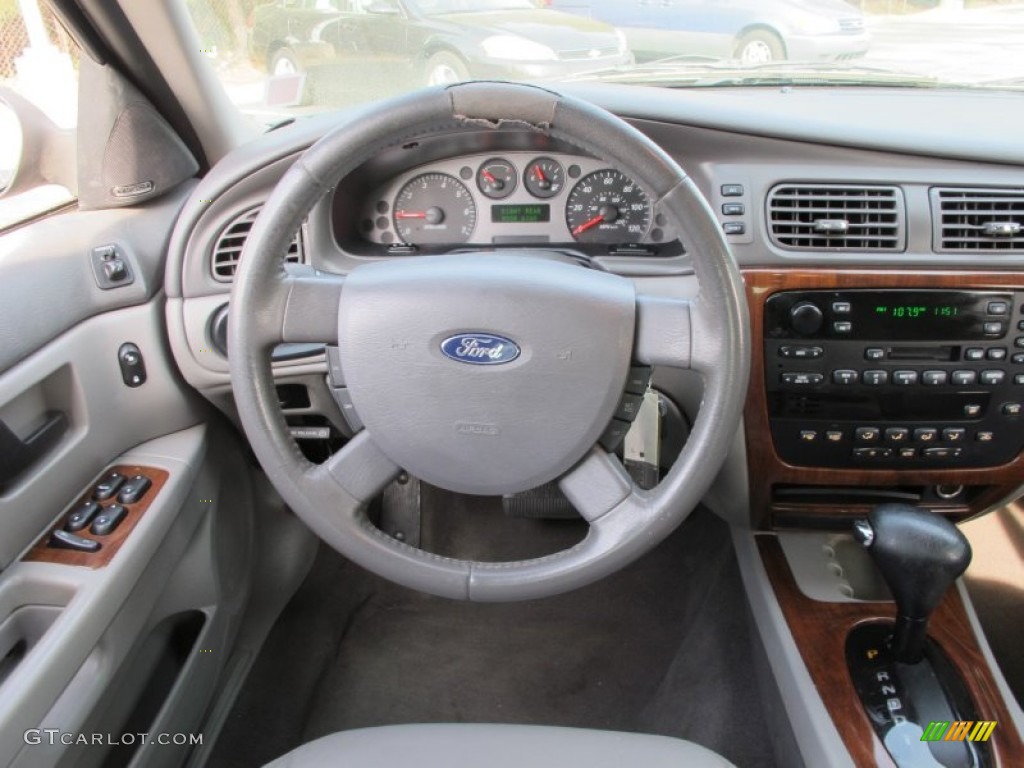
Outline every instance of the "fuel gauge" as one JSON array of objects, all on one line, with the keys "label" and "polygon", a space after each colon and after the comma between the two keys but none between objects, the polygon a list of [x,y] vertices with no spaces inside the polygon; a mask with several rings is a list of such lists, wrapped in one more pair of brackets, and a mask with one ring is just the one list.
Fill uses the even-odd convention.
[{"label": "fuel gauge", "polygon": [[501,158],[493,158],[482,164],[477,173],[477,184],[480,191],[487,197],[493,199],[502,199],[510,195],[515,189],[517,181],[517,173],[515,167],[509,162]]},{"label": "fuel gauge", "polygon": [[564,172],[562,166],[552,158],[544,157],[539,157],[530,162],[524,173],[524,184],[531,195],[538,198],[545,199],[554,197],[561,192],[564,184]]}]

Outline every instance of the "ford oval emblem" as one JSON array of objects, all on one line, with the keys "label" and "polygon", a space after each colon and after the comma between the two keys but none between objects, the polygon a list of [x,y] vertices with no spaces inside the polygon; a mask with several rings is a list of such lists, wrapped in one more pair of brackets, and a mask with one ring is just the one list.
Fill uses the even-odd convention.
[{"label": "ford oval emblem", "polygon": [[498,365],[512,362],[519,357],[521,351],[518,345],[510,339],[498,335],[482,333],[462,333],[447,338],[441,344],[441,351],[447,357],[458,362],[477,365]]}]

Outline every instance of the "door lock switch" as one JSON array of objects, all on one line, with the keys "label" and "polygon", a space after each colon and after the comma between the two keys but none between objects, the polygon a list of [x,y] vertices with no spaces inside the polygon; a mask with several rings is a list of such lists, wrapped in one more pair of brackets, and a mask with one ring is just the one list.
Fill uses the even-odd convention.
[{"label": "door lock switch", "polygon": [[138,387],[145,383],[147,375],[145,366],[141,351],[138,346],[129,342],[121,345],[118,351],[118,361],[123,381],[125,385],[131,388]]}]

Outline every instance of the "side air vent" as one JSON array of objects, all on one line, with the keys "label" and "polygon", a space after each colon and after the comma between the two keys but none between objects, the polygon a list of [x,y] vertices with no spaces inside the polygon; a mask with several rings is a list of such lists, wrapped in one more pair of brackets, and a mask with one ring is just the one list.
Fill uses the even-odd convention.
[{"label": "side air vent", "polygon": [[836,250],[870,252],[899,252],[905,249],[905,220],[903,194],[898,187],[818,184],[785,184],[774,187],[769,193],[767,207],[769,229],[773,242],[780,247],[791,250]]},{"label": "side air vent", "polygon": [[936,251],[954,253],[975,252],[1024,253],[1024,188],[932,188],[931,193]]},{"label": "side air vent", "polygon": [[[236,272],[240,257],[247,238],[262,207],[256,207],[238,216],[222,231],[215,244],[212,252],[211,267],[214,278],[221,282],[231,282]],[[286,261],[294,263],[304,263],[304,249],[300,230],[289,245]]]}]

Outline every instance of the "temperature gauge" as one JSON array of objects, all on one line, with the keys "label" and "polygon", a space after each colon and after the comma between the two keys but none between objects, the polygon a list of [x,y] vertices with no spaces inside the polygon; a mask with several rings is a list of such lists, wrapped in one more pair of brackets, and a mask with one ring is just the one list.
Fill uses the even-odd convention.
[{"label": "temperature gauge", "polygon": [[487,197],[493,199],[501,199],[510,195],[515,189],[517,181],[517,171],[509,161],[499,158],[494,158],[482,164],[477,173],[477,184],[480,191]]},{"label": "temperature gauge", "polygon": [[527,190],[535,197],[543,199],[554,197],[562,191],[564,184],[564,172],[562,167],[556,160],[546,157],[539,157],[529,163],[524,174],[524,184]]}]

